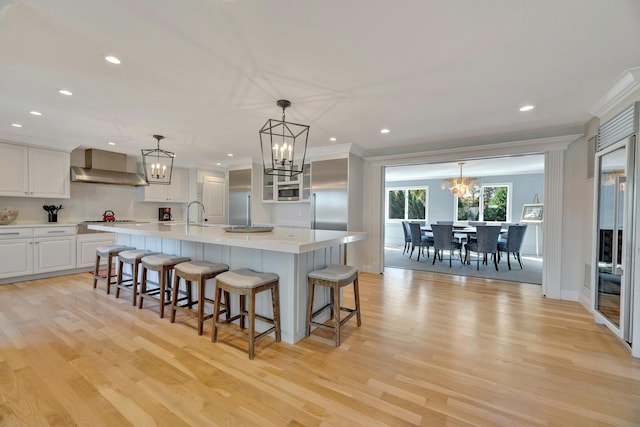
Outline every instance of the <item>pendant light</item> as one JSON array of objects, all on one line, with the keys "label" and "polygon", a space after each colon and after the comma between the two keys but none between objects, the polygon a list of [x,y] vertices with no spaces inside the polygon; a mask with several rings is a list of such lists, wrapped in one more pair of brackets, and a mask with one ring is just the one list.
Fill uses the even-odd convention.
[{"label": "pendant light", "polygon": [[463,177],[462,170],[462,166],[464,165],[464,161],[459,163],[460,169],[460,177],[450,178],[444,179],[441,184],[441,189],[445,190],[446,189],[450,190],[453,194],[455,196],[462,198],[468,196],[473,188],[480,185],[480,184],[477,178]]},{"label": "pendant light", "polygon": [[142,149],[143,165],[147,183],[152,184],[162,184],[167,185],[171,183],[172,169],[173,167],[174,153],[164,150],[159,148],[160,141],[165,137],[161,135],[152,135],[157,141],[157,148],[153,149]]},{"label": "pendant light", "polygon": [[285,109],[291,106],[291,102],[283,99],[277,101],[277,106],[282,108],[282,120],[272,119],[268,119],[264,126],[259,131],[264,173],[267,175],[282,176],[291,178],[302,173],[305,161],[309,130],[310,126],[287,122],[285,116]]}]

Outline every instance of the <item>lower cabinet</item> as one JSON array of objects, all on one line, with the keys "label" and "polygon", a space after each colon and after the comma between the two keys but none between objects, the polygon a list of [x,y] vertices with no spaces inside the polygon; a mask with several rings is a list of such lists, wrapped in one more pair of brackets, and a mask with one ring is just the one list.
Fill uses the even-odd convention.
[{"label": "lower cabinet", "polygon": [[[114,233],[93,233],[89,234],[82,234],[77,236],[76,251],[76,268],[91,267],[95,266],[96,252],[97,247],[114,245],[116,237]],[[102,261],[106,266],[107,259],[103,259]]]},{"label": "lower cabinet", "polygon": [[34,274],[63,270],[74,269],[76,262],[76,246],[75,237],[61,237],[59,238],[38,238],[34,239]]},{"label": "lower cabinet", "polygon": [[33,274],[33,238],[27,239],[4,239],[0,240],[0,278],[14,277]]}]

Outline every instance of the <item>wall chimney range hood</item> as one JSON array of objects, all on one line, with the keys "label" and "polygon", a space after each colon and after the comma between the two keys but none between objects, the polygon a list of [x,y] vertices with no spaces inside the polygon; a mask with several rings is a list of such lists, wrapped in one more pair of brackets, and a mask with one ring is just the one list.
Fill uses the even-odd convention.
[{"label": "wall chimney range hood", "polygon": [[97,183],[136,186],[144,186],[148,185],[144,175],[136,173],[127,172],[127,156],[124,154],[95,149],[87,149],[85,152],[85,167],[71,166],[71,182]]}]

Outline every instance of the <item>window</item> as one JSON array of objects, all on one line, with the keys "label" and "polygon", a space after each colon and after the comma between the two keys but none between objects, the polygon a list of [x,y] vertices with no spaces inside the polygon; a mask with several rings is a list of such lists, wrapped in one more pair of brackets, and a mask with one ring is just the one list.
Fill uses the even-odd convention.
[{"label": "window", "polygon": [[470,197],[462,198],[455,198],[455,216],[458,221],[475,221],[498,222],[509,222],[511,219],[511,184],[484,184],[481,186],[477,186],[472,189]]},{"label": "window", "polygon": [[386,204],[387,220],[391,221],[410,220],[426,220],[427,216],[427,188],[388,188],[387,193]]}]

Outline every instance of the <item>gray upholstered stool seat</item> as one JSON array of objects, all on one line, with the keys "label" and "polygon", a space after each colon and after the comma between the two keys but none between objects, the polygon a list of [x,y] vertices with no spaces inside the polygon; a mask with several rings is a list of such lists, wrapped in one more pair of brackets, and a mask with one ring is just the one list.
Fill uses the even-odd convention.
[{"label": "gray upholstered stool seat", "polygon": [[[343,265],[330,265],[328,267],[310,272],[308,275],[309,286],[308,291],[308,300],[306,330],[306,336],[310,335],[312,325],[321,328],[333,330],[335,335],[335,345],[339,347],[341,338],[341,327],[352,317],[356,314],[357,322],[357,327],[361,326],[361,319],[358,280],[358,271],[355,267]],[[331,290],[330,302],[314,312],[313,307],[315,285],[329,287]],[[353,283],[354,300],[355,308],[349,308],[341,306],[340,295],[340,288]],[[327,308],[330,308],[332,315],[332,324],[327,324],[314,321],[313,319]],[[341,319],[340,314],[342,310],[349,313],[344,319]]]},{"label": "gray upholstered stool seat", "polygon": [[[122,251],[136,249],[132,247],[121,245],[113,245],[109,246],[103,246],[96,248],[96,257],[93,281],[93,288],[97,288],[97,281],[102,280],[106,282],[106,288],[107,294],[109,294],[111,285],[116,283],[111,280],[115,277],[112,274],[112,270],[114,266],[113,257],[117,255]],[[106,277],[100,277],[99,272],[101,259],[107,257]]]},{"label": "gray upholstered stool seat", "polygon": [[[164,309],[166,305],[171,303],[171,273],[176,265],[183,262],[190,261],[190,258],[173,255],[162,254],[144,256],[141,260],[142,269],[141,290],[140,288],[139,308],[143,307],[144,298],[149,298],[160,303],[160,318],[164,317]],[[148,272],[149,270],[158,272],[159,280],[158,287],[152,290],[147,289]]]},{"label": "gray upholstered stool seat", "polygon": [[[281,333],[279,309],[279,278],[276,274],[258,272],[248,269],[240,269],[225,272],[220,274],[216,277],[216,290],[214,306],[213,321],[212,341],[216,342],[219,328],[234,331],[238,330],[230,323],[240,318],[240,329],[245,329],[245,316],[249,319],[248,331],[249,355],[250,360],[254,358],[254,346],[256,341],[262,339],[274,331],[276,343],[281,341]],[[223,322],[219,320],[221,300],[223,292],[233,293],[239,295],[240,313],[235,316],[228,318]],[[273,318],[269,318],[255,313],[255,298],[258,293],[267,290],[271,291]],[[255,318],[257,318],[273,326],[260,333],[255,333]],[[245,310],[247,297],[248,296],[248,306]]]},{"label": "gray upholstered stool seat", "polygon": [[[221,263],[212,263],[204,261],[189,261],[175,265],[171,309],[171,323],[175,323],[176,311],[179,310],[196,316],[198,321],[198,334],[202,336],[204,321],[214,316],[211,314],[205,316],[204,311],[204,306],[205,302],[213,304],[215,300],[205,297],[205,287],[207,280],[213,279],[219,274],[229,270],[228,265]],[[186,295],[186,301],[183,305],[178,305],[179,282],[180,278],[185,279]],[[197,310],[193,310],[193,301],[191,288],[193,282],[197,282]],[[227,314],[227,320],[230,316],[228,308],[229,294],[225,292],[224,312]]]},{"label": "gray upholstered stool seat", "polygon": [[[132,305],[136,305],[138,293],[139,278],[139,267],[141,263],[141,259],[146,256],[152,255],[157,253],[146,250],[133,249],[123,251],[118,254],[118,273],[116,283],[116,298],[120,298],[120,289],[130,290],[132,293]],[[131,279],[123,279],[123,269],[125,263],[131,266]]]}]

